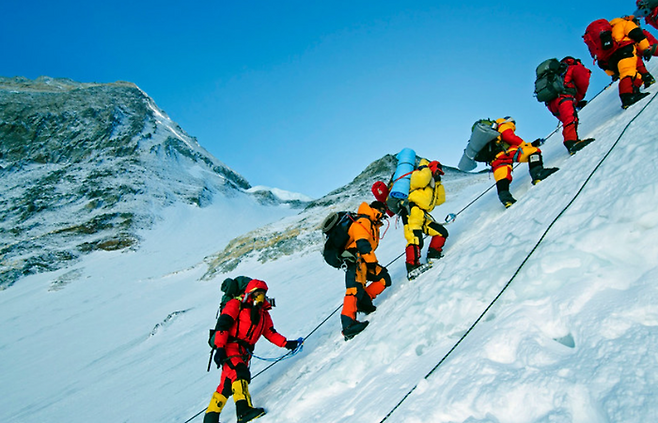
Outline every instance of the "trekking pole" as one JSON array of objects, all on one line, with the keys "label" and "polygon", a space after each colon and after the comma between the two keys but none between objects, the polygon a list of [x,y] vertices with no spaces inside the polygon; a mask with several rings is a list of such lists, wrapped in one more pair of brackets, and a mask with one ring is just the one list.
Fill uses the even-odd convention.
[{"label": "trekking pole", "polygon": [[212,350],[211,348],[209,360],[207,368],[207,372],[210,372],[213,358],[213,354],[215,350],[214,347]]}]

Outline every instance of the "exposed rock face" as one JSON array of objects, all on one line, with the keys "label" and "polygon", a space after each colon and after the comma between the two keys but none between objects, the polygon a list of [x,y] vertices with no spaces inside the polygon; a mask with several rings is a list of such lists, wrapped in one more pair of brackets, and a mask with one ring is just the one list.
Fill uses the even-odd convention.
[{"label": "exposed rock face", "polygon": [[0,78],[0,289],[10,286],[23,275],[60,268],[85,253],[97,250],[114,250],[135,247],[139,242],[136,231],[151,226],[157,209],[178,201],[204,206],[218,193],[228,196],[241,194],[251,186],[244,178],[207,153],[197,142],[166,116],[144,92],[132,83],[93,84],[41,77],[35,80],[20,78]]}]

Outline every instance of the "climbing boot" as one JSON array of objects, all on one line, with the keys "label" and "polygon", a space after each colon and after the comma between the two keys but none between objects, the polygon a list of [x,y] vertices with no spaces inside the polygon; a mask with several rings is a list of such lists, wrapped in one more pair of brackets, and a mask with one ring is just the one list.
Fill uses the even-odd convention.
[{"label": "climbing boot", "polygon": [[648,88],[656,82],[654,77],[649,73],[644,73],[646,74],[642,74],[642,80],[644,84],[644,89]]},{"label": "climbing boot", "polygon": [[357,299],[357,311],[361,312],[367,315],[375,311],[376,311],[376,306],[373,305],[371,297],[368,295],[362,295],[362,297]]},{"label": "climbing boot", "polygon": [[360,321],[353,320],[353,323],[343,329],[342,333],[344,337],[345,341],[350,340],[365,329],[369,323],[368,321],[358,322]]},{"label": "climbing boot", "polygon": [[203,423],[219,423],[219,417],[222,410],[228,399],[223,395],[217,392],[215,392],[212,397],[209,405],[205,413]]},{"label": "climbing boot", "polygon": [[534,185],[541,181],[545,179],[553,173],[560,169],[556,168],[544,168],[543,164],[543,160],[541,154],[537,153],[531,154],[528,158],[529,168],[529,172],[532,179],[532,184]]},{"label": "climbing boot", "polygon": [[628,108],[650,94],[651,93],[645,92],[641,92],[639,93],[626,93],[620,94],[620,97],[622,104],[621,108],[626,109]]},{"label": "climbing boot", "polygon": [[266,411],[262,408],[250,408],[243,412],[242,414],[238,415],[237,422],[240,423],[245,423],[256,419],[266,414]]},{"label": "climbing boot", "polygon": [[498,193],[498,195],[499,199],[506,209],[507,208],[508,208],[516,202],[516,201],[513,197],[509,191],[502,191]]},{"label": "climbing boot", "polygon": [[443,257],[444,256],[442,251],[435,249],[431,248],[428,248],[427,257],[427,259],[439,259]]},{"label": "climbing boot", "polygon": [[248,382],[243,379],[238,379],[232,383],[232,390],[236,408],[237,422],[240,423],[245,423],[262,416],[266,413],[264,409],[252,406],[251,397],[248,388]]},{"label": "climbing boot", "polygon": [[443,247],[446,240],[445,236],[439,235],[434,235],[431,239],[428,249],[427,255],[427,259],[439,259],[443,257]]},{"label": "climbing boot", "polygon": [[567,149],[571,156],[572,155],[573,155],[595,140],[594,138],[587,138],[587,139],[572,141],[573,140],[565,141],[564,140],[564,145]]},{"label": "climbing boot", "polygon": [[539,182],[545,179],[549,176],[555,172],[559,170],[559,168],[543,168],[536,170],[536,171],[532,177],[533,179],[532,184],[535,185]]}]

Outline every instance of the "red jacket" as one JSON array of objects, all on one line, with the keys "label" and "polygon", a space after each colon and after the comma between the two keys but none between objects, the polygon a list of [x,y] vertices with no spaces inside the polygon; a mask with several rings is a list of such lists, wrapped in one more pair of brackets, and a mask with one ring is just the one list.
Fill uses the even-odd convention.
[{"label": "red jacket", "polygon": [[519,146],[525,142],[522,138],[515,134],[514,130],[510,129],[505,129],[501,134],[500,139],[511,146]]},{"label": "red jacket", "polygon": [[[231,299],[224,307],[221,314],[220,319],[227,321],[229,317],[233,323],[228,330],[221,330],[215,334],[214,340],[216,348],[226,348],[227,345],[233,343],[247,344],[253,347],[262,335],[270,342],[280,347],[285,347],[287,339],[274,329],[272,320],[269,313],[271,306],[266,300],[263,305],[257,307],[258,313],[258,317],[255,322],[252,318],[252,311],[254,307],[251,295],[245,294],[244,300],[236,299]],[[259,282],[266,286],[264,282],[256,280],[252,280],[246,289],[248,293],[252,283]]]},{"label": "red jacket", "polygon": [[574,95],[576,102],[583,100],[585,96],[589,86],[591,71],[584,66],[579,60],[571,57],[567,57],[561,61],[569,66],[564,78],[564,84],[566,88],[571,88],[577,93]]}]

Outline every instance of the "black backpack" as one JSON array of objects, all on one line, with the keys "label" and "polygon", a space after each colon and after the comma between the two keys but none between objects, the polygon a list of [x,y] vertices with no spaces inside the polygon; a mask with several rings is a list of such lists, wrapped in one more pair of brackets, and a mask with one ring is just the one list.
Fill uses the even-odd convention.
[{"label": "black backpack", "polygon": [[246,288],[249,283],[253,278],[245,276],[239,276],[235,278],[228,278],[223,281],[221,286],[221,290],[224,294],[222,297],[220,305],[220,312],[224,308],[227,302],[232,299],[240,297],[244,292]]},{"label": "black backpack", "polygon": [[538,65],[536,69],[536,76],[534,94],[539,102],[548,102],[553,100],[562,94],[568,92],[564,85],[564,76],[568,68],[567,64],[561,62],[554,58],[545,61]]},{"label": "black backpack", "polygon": [[322,224],[322,230],[326,238],[322,253],[325,261],[331,266],[335,268],[342,268],[348,264],[356,262],[356,258],[351,252],[344,250],[350,238],[348,232],[350,227],[357,219],[358,215],[354,213],[345,211],[333,212],[326,217]]}]

